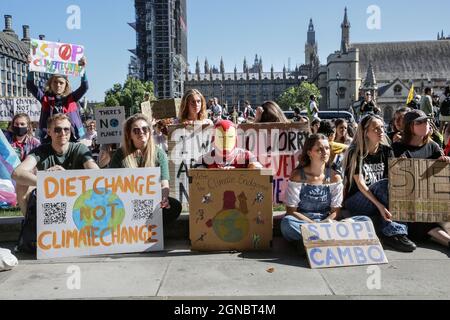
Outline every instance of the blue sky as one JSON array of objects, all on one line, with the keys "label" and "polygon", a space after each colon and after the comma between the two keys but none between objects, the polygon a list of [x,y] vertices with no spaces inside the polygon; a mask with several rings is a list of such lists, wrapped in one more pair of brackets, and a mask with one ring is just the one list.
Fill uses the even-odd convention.
[{"label": "blue sky", "polygon": [[[188,0],[188,59],[193,72],[198,56],[203,69],[204,58],[208,57],[210,65],[219,65],[220,58],[223,57],[226,70],[231,72],[236,64],[241,71],[244,56],[250,64],[256,54],[261,55],[265,71],[269,71],[272,63],[276,71],[288,66],[288,59],[291,58],[291,68],[303,63],[307,29],[310,17],[314,20],[321,62],[325,62],[328,55],[340,47],[340,25],[343,19],[344,7],[348,7],[351,26],[351,42],[360,42],[435,40],[438,31],[444,29],[444,34],[450,34],[450,25],[448,17],[450,10],[450,1],[446,0],[413,1],[399,0],[392,1],[382,0],[314,1],[294,0]],[[134,21],[134,0],[1,0],[0,15],[9,14],[13,16],[13,28],[22,38],[22,24],[30,25],[31,36],[37,38],[39,34],[45,34],[48,40],[57,40],[84,45],[89,63],[87,71],[90,82],[90,89],[87,95],[89,100],[103,101],[104,92],[114,84],[125,80],[130,54],[127,50],[135,47],[135,32],[126,23]],[[78,5],[81,10],[81,30],[68,30],[65,23],[69,16],[65,11],[69,5]],[[381,30],[371,30],[367,28],[366,22],[369,16],[366,9],[371,5],[377,5],[381,10]]]}]

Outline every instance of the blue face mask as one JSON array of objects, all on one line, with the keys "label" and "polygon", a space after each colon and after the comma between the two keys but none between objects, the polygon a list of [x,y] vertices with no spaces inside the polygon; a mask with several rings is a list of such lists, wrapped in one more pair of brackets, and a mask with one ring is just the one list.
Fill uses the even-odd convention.
[{"label": "blue face mask", "polygon": [[28,131],[28,128],[26,127],[18,127],[14,126],[13,128],[13,132],[15,136],[21,137],[26,135]]}]

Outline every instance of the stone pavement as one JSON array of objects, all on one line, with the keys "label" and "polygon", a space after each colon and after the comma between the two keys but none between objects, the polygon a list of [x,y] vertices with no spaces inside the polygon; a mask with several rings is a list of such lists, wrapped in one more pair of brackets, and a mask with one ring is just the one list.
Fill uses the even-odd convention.
[{"label": "stone pavement", "polygon": [[[413,253],[402,253],[386,250],[389,264],[379,266],[381,271],[381,289],[368,290],[367,284],[369,275],[367,266],[317,270],[310,270],[306,260],[299,257],[294,248],[289,245],[280,237],[275,237],[271,251],[254,253],[199,253],[190,251],[188,240],[166,239],[166,251],[157,253],[137,254],[127,254],[80,258],[70,258],[47,261],[37,261],[32,256],[23,255],[19,256],[19,265],[11,271],[0,273],[0,299],[262,299],[450,299],[450,251],[430,243],[423,244]],[[66,284],[70,275],[67,271],[69,266],[78,266],[81,271],[80,290],[69,290]],[[0,247],[12,248],[14,243],[0,243]],[[272,267],[274,272],[267,272]]]}]

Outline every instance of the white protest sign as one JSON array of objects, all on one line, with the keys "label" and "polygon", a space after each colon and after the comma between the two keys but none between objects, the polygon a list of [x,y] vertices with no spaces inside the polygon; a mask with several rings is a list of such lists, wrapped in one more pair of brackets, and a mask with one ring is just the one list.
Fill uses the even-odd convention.
[{"label": "white protest sign", "polygon": [[83,76],[85,69],[77,63],[84,55],[84,47],[79,45],[55,42],[33,39],[31,39],[30,46],[30,53],[32,60],[30,66],[30,71],[40,72],[54,74],[60,74],[68,76]]},{"label": "white protest sign", "polygon": [[125,121],[125,114],[124,107],[123,106],[119,107],[111,107],[99,108],[95,109],[95,114],[97,133],[97,143],[102,144],[106,144],[121,143],[123,134],[122,130],[123,124]]},{"label": "white protest sign", "polygon": [[314,223],[302,225],[301,228],[303,238],[311,268],[327,268],[348,266],[363,265],[384,264],[388,262],[371,221],[357,222],[348,222],[320,223]]},{"label": "white protest sign", "polygon": [[135,169],[80,170],[53,172],[38,172],[37,193],[37,259],[44,259],[75,256],[87,256],[105,254],[155,251],[163,250],[163,236],[161,200],[160,168],[141,168]]},{"label": "white protest sign", "polygon": [[11,121],[16,114],[23,113],[27,114],[33,122],[38,122],[40,117],[41,111],[41,105],[39,101],[33,98],[24,97],[22,98],[0,98],[0,121]]}]

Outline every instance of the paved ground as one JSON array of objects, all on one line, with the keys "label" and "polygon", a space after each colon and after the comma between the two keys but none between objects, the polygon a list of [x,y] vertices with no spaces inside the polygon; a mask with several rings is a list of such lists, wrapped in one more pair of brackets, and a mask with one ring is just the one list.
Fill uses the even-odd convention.
[{"label": "paved ground", "polygon": [[[167,240],[166,245],[167,250],[161,253],[120,255],[82,258],[73,258],[49,261],[37,261],[29,256],[19,256],[20,264],[14,270],[0,273],[0,299],[192,299],[305,299],[450,299],[450,252],[433,244],[421,244],[416,252],[409,254],[385,250],[390,264],[380,266],[381,288],[369,290],[367,286],[368,276],[368,267],[356,267],[321,270],[310,270],[306,261],[297,255],[295,249],[286,244],[282,238],[275,238],[272,251],[256,253],[197,253],[189,251],[189,243],[181,240]],[[66,272],[70,266],[78,266],[81,271],[80,290],[68,290],[67,283],[70,274]],[[13,243],[0,243],[0,247],[12,248]],[[272,267],[273,273],[267,272]]]}]

